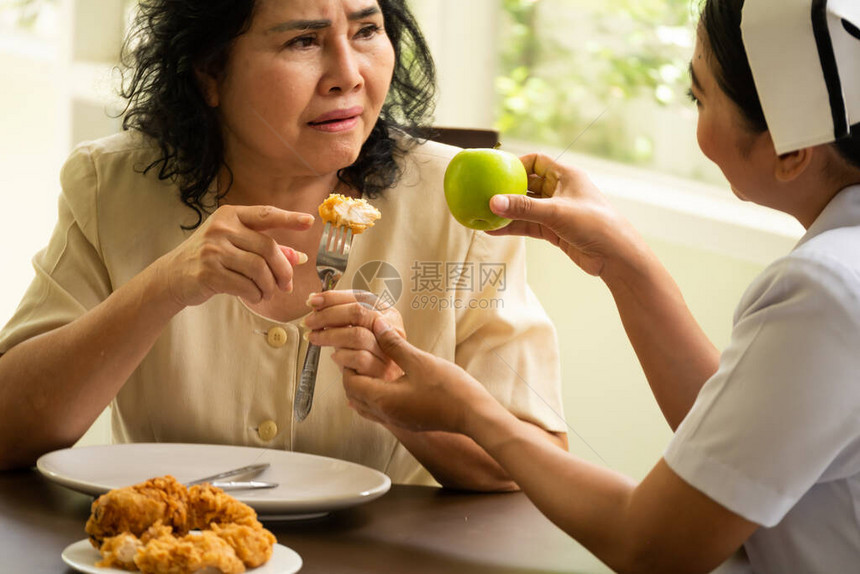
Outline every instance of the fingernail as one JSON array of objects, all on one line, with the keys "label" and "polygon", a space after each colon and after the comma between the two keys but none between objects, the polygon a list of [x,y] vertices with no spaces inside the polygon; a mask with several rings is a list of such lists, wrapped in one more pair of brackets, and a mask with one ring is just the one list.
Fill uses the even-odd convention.
[{"label": "fingernail", "polygon": [[312,225],[315,220],[313,216],[309,214],[307,214],[300,217],[299,220],[300,223],[306,225]]},{"label": "fingernail", "polygon": [[294,288],[294,286],[292,280],[287,284],[286,291],[288,293],[292,293]]},{"label": "fingernail", "polygon": [[306,301],[306,305],[313,307],[317,306],[322,304],[324,300],[320,294],[316,293],[312,293]]},{"label": "fingernail", "polygon": [[309,259],[307,254],[296,250],[290,247],[280,246],[281,250],[290,262],[296,261],[295,265],[300,265],[306,263]]},{"label": "fingernail", "polygon": [[303,337],[304,341],[309,342],[310,332],[311,331],[306,331],[302,334],[302,339]]},{"label": "fingernail", "polygon": [[510,203],[509,198],[504,195],[496,195],[491,198],[490,204],[491,210],[495,212],[495,213],[507,211],[509,209]]},{"label": "fingernail", "polygon": [[373,324],[373,331],[375,335],[381,335],[387,332],[391,327],[385,320],[380,317],[377,317]]}]

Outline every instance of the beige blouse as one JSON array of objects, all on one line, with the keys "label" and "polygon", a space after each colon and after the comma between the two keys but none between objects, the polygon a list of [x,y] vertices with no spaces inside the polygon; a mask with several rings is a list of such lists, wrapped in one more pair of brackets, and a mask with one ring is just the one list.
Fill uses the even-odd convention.
[{"label": "beige blouse", "polygon": [[[516,415],[551,431],[566,431],[562,413],[557,345],[553,326],[525,282],[524,241],[516,238],[496,238],[464,228],[448,214],[442,187],[443,172],[457,148],[429,142],[416,146],[402,162],[403,175],[396,187],[370,202],[384,214],[375,227],[354,238],[348,268],[336,288],[364,288],[396,302],[411,343],[464,367]],[[339,371],[326,348],[322,350],[313,408],[305,422],[293,420],[293,399],[306,348],[299,320],[284,324],[258,315],[233,296],[220,295],[176,315],[112,403],[112,438],[118,442],[177,442],[245,445],[307,452],[353,461],[382,471],[399,483],[435,484],[430,475],[386,428],[361,417],[347,407]],[[157,178],[157,168],[144,175],[140,172],[158,156],[150,143],[138,134],[127,132],[78,146],[63,168],[58,222],[48,246],[34,257],[35,277],[14,316],[0,333],[0,354],[26,339],[75,320],[188,236],[181,226],[195,222],[195,214],[179,200],[177,187]]]}]

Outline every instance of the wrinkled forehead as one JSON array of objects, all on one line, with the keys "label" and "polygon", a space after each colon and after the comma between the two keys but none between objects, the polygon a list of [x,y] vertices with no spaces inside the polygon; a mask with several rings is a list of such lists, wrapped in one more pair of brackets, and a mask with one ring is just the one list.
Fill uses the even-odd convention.
[{"label": "wrinkled forehead", "polygon": [[288,15],[293,17],[306,18],[333,17],[338,14],[354,14],[373,10],[381,11],[380,3],[376,0],[255,0],[255,14],[275,14]]},{"label": "wrinkled forehead", "polygon": [[860,0],[745,0],[741,26],[746,51],[766,120],[778,153],[785,153],[805,147],[828,143],[850,134],[852,126],[860,130],[860,11]]}]

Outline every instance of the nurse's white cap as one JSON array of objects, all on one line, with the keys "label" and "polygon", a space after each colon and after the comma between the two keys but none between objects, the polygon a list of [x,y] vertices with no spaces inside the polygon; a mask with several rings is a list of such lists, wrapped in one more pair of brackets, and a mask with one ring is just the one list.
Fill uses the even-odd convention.
[{"label": "nurse's white cap", "polygon": [[769,130],[779,154],[811,146],[828,143],[849,134],[853,124],[856,134],[860,127],[860,0],[745,0],[741,29],[748,58]]}]

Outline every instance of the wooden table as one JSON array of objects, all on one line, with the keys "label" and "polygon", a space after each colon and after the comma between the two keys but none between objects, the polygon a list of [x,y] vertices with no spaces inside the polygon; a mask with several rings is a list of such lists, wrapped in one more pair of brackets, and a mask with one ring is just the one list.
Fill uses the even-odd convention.
[{"label": "wooden table", "polygon": [[[440,574],[529,574],[610,572],[604,565],[540,514],[523,494],[484,494],[458,493],[436,488],[395,485],[387,494],[375,501],[312,520],[271,522],[264,523],[277,537],[278,541],[299,553],[305,563],[300,574]],[[69,544],[85,537],[84,529],[92,498],[50,482],[35,470],[0,473],[0,573],[72,573],[61,561],[61,552]]]}]

